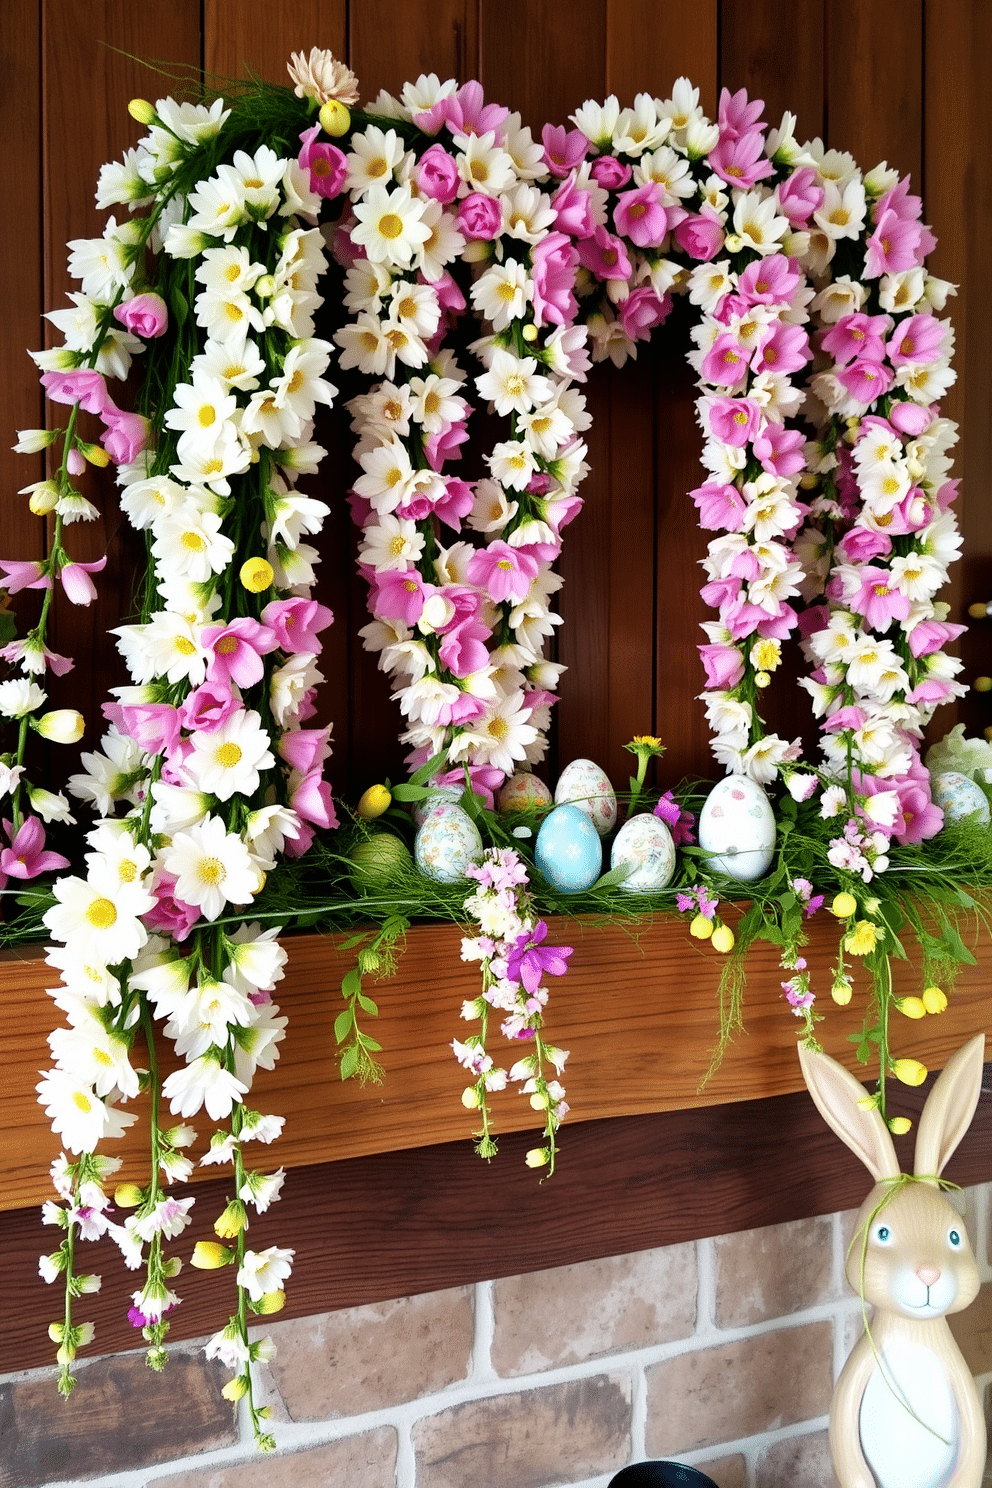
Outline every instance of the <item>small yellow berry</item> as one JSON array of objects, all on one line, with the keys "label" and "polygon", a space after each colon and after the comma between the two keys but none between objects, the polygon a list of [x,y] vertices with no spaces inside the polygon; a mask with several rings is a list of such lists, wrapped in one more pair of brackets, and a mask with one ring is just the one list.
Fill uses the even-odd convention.
[{"label": "small yellow berry", "polygon": [[348,107],[336,99],[330,99],[320,107],[318,116],[320,124],[325,133],[333,138],[337,138],[346,134],[351,124],[351,116]]},{"label": "small yellow berry", "polygon": [[830,907],[830,911],[839,919],[847,919],[857,911],[857,902],[854,896],[845,890],[836,895]]},{"label": "small yellow berry", "polygon": [[892,1067],[892,1073],[900,1082],[910,1086],[919,1086],[927,1077],[928,1071],[926,1066],[914,1059],[908,1058],[895,1060]]},{"label": "small yellow berry", "polygon": [[533,1148],[526,1153],[525,1160],[527,1166],[533,1168],[539,1168],[547,1165],[550,1160],[550,1154],[548,1150],[544,1148]]},{"label": "small yellow berry", "polygon": [[474,1110],[479,1108],[481,1104],[481,1097],[478,1089],[474,1086],[468,1086],[463,1089],[461,1096],[461,1102],[464,1108],[468,1110]]},{"label": "small yellow berry", "polygon": [[376,784],[366,789],[359,801],[357,808],[357,815],[366,820],[372,820],[378,817],[389,807],[392,798],[390,792],[382,784]]},{"label": "small yellow berry", "polygon": [[240,570],[239,576],[242,586],[251,593],[261,593],[272,585],[274,577],[274,570],[268,561],[258,556],[245,561]]},{"label": "small yellow berry", "polygon": [[246,1396],[248,1389],[248,1383],[243,1377],[239,1376],[234,1378],[224,1385],[221,1392],[223,1397],[231,1402],[235,1402]]},{"label": "small yellow berry", "polygon": [[912,1126],[912,1122],[908,1117],[901,1116],[888,1119],[888,1124],[889,1130],[896,1135],[904,1135],[910,1131]]},{"label": "small yellow berry", "polygon": [[756,687],[760,689],[765,689],[770,685],[771,677],[767,671],[757,671],[754,676],[754,682]]},{"label": "small yellow berry", "polygon": [[689,928],[691,936],[703,940],[709,939],[713,935],[714,925],[711,919],[700,913],[693,918]]},{"label": "small yellow berry", "polygon": [[983,675],[975,678],[973,685],[975,691],[983,694],[992,691],[992,677]]},{"label": "small yellow berry", "polygon": [[939,987],[932,986],[925,988],[922,994],[922,1002],[928,1013],[937,1015],[947,1009],[948,1002],[946,995]]},{"label": "small yellow berry", "polygon": [[901,1013],[911,1019],[921,1019],[926,1016],[927,1010],[922,998],[913,996],[897,999],[896,1006]]},{"label": "small yellow berry", "polygon": [[521,333],[522,337],[526,342],[531,343],[535,342],[538,338],[538,327],[532,323],[528,323],[523,326]]},{"label": "small yellow berry", "polygon": [[128,113],[138,122],[144,125],[150,125],[156,117],[156,110],[153,104],[143,98],[133,98],[127,105]]},{"label": "small yellow berry", "polygon": [[851,1002],[853,989],[850,983],[844,980],[840,980],[833,983],[831,990],[831,997],[839,1006],[846,1006]]},{"label": "small yellow berry", "polygon": [[969,617],[973,619],[986,619],[987,609],[985,602],[977,602],[970,605],[967,612]]},{"label": "small yellow berry", "polygon": [[711,939],[712,946],[717,951],[723,954],[728,954],[735,944],[735,935],[729,926],[722,924],[714,929]]},{"label": "small yellow berry", "polygon": [[54,510],[59,500],[59,492],[53,481],[48,481],[37,484],[29,499],[29,509],[34,516],[44,516]]}]

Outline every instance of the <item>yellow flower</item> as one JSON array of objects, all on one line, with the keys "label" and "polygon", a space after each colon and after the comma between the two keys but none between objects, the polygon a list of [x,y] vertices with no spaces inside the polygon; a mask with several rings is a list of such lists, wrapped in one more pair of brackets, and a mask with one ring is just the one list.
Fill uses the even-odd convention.
[{"label": "yellow flower", "polygon": [[241,1232],[247,1228],[247,1217],[244,1204],[237,1199],[228,1203],[222,1214],[215,1222],[213,1227],[216,1235],[222,1239],[235,1239]]},{"label": "yellow flower", "polygon": [[927,1010],[922,998],[913,996],[896,999],[896,1006],[902,1014],[912,1019],[920,1019],[926,1016]]},{"label": "yellow flower", "polygon": [[234,1259],[234,1253],[229,1249],[215,1242],[203,1241],[197,1241],[190,1259],[190,1263],[194,1268],[208,1270],[218,1269],[223,1266],[228,1264]]},{"label": "yellow flower", "polygon": [[481,1104],[481,1098],[479,1092],[475,1086],[466,1086],[463,1090],[461,1096],[461,1102],[464,1108],[470,1110],[478,1109]]},{"label": "yellow flower", "polygon": [[735,942],[734,934],[731,928],[725,924],[721,924],[713,930],[711,940],[714,949],[719,952],[725,954],[729,953]]},{"label": "yellow flower", "polygon": [[888,1126],[891,1132],[896,1135],[904,1135],[909,1132],[912,1126],[912,1122],[908,1117],[901,1116],[889,1119]]},{"label": "yellow flower", "polygon": [[860,919],[844,938],[843,944],[845,949],[852,955],[863,956],[870,954],[884,937],[885,933],[884,927],[878,926],[874,922]]},{"label": "yellow flower", "polygon": [[850,982],[844,978],[839,978],[833,984],[831,990],[831,997],[838,1005],[845,1006],[851,1002],[852,996],[852,986]]},{"label": "yellow flower", "polygon": [[224,1398],[234,1403],[245,1396],[248,1390],[248,1383],[243,1377],[237,1376],[224,1385],[221,1392]]},{"label": "yellow flower", "polygon": [[114,1191],[114,1202],[118,1207],[126,1209],[135,1208],[144,1201],[144,1191],[134,1183],[121,1183]]},{"label": "yellow flower", "polygon": [[830,912],[840,919],[847,919],[857,911],[857,902],[853,895],[846,891],[842,891],[836,895],[830,907]]},{"label": "yellow flower", "polygon": [[128,112],[136,121],[146,126],[151,124],[156,119],[156,111],[154,105],[141,97],[130,100],[127,106]]},{"label": "yellow flower", "polygon": [[550,1154],[546,1148],[535,1148],[530,1150],[526,1153],[525,1160],[527,1166],[533,1168],[538,1168],[547,1165],[550,1159]]},{"label": "yellow flower", "polygon": [[268,561],[260,557],[255,557],[245,561],[240,570],[239,576],[242,586],[252,593],[260,593],[272,585],[274,577],[274,571]]},{"label": "yellow flower", "polygon": [[364,819],[369,820],[375,819],[387,809],[391,802],[391,794],[381,783],[368,787],[358,802],[357,814]]},{"label": "yellow flower", "polygon": [[320,107],[318,116],[321,127],[326,134],[334,138],[338,138],[346,134],[351,124],[351,116],[348,106],[336,99],[330,99]]},{"label": "yellow flower", "polygon": [[110,462],[110,458],[107,452],[100,445],[79,440],[77,444],[77,448],[87,462],[97,468],[106,468]]},{"label": "yellow flower", "polygon": [[699,913],[692,920],[689,927],[691,936],[703,940],[709,939],[713,934],[714,927],[711,919]]},{"label": "yellow flower", "polygon": [[928,1013],[935,1014],[943,1012],[948,1004],[948,1000],[944,992],[939,987],[931,986],[925,989],[922,994],[922,1002]]},{"label": "yellow flower", "polygon": [[257,1301],[252,1304],[254,1312],[264,1315],[272,1314],[282,1310],[285,1305],[285,1292],[280,1289],[265,1294]]},{"label": "yellow flower", "polygon": [[927,1067],[915,1059],[907,1058],[895,1060],[892,1066],[892,1073],[900,1082],[911,1086],[918,1086],[926,1079],[928,1072]]},{"label": "yellow flower", "polygon": [[749,654],[749,658],[753,666],[761,672],[767,673],[776,669],[781,659],[781,649],[780,644],[775,638],[760,638],[752,646]]}]

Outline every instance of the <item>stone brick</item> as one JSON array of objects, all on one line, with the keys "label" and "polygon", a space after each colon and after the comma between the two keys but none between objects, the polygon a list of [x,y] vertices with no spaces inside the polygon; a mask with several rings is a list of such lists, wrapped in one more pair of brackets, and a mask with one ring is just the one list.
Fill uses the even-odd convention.
[{"label": "stone brick", "polygon": [[290,1419],[296,1421],[336,1418],[386,1408],[436,1392],[466,1379],[470,1367],[474,1325],[471,1289],[466,1286],[277,1324],[269,1329],[277,1350],[268,1375]]},{"label": "stone brick", "polygon": [[54,1378],[15,1381],[0,1385],[0,1488],[35,1488],[70,1477],[81,1478],[168,1463],[180,1452],[187,1454],[228,1446],[237,1440],[233,1408],[220,1394],[230,1371],[197,1355],[172,1354],[165,1370],[159,1374],[146,1367],[144,1351],[105,1357],[81,1368],[75,1390],[66,1400],[57,1394]]},{"label": "stone brick", "polygon": [[374,1431],[306,1450],[281,1453],[227,1467],[192,1469],[155,1480],[155,1488],[303,1488],[343,1488],[395,1488],[397,1434],[391,1427],[382,1427]]},{"label": "stone brick", "polygon": [[979,1376],[992,1371],[992,1282],[982,1286],[976,1299],[966,1310],[948,1316],[948,1322],[952,1332],[973,1374]]},{"label": "stone brick", "polygon": [[715,1322],[721,1328],[741,1327],[798,1313],[823,1302],[834,1300],[832,1222],[829,1217],[817,1217],[728,1235],[714,1239],[715,1271]]},{"label": "stone brick", "polygon": [[699,1462],[695,1464],[699,1471],[711,1478],[718,1488],[747,1488],[747,1473],[746,1460],[742,1454],[733,1455]]},{"label": "stone brick", "polygon": [[483,1484],[501,1488],[555,1488],[600,1474],[615,1472],[631,1459],[631,1384],[627,1375],[602,1375],[459,1405],[416,1422],[413,1429],[417,1488],[465,1488],[469,1484]]},{"label": "stone brick", "polygon": [[695,1328],[697,1285],[695,1245],[683,1244],[557,1268],[497,1281],[493,1285],[495,1326],[491,1357],[494,1368],[502,1375],[512,1376],[600,1357],[616,1350],[641,1348],[690,1336]]},{"label": "stone brick", "polygon": [[819,1488],[836,1488],[837,1482],[833,1470],[829,1446],[828,1433],[823,1431],[776,1442],[763,1450],[756,1463],[756,1481],[763,1488],[796,1488],[797,1484],[815,1484]]},{"label": "stone brick", "polygon": [[775,1330],[731,1343],[684,1353],[646,1369],[648,1454],[659,1457],[739,1439],[827,1414],[831,1395],[832,1328],[828,1321]]}]

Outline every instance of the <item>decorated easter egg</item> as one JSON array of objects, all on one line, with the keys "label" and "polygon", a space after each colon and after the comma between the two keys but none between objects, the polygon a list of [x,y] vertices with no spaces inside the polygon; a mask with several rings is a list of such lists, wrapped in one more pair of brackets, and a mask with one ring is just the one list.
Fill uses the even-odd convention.
[{"label": "decorated easter egg", "polygon": [[408,847],[398,836],[383,832],[359,841],[349,853],[351,864],[350,875],[356,887],[373,893],[385,890],[389,885],[396,882],[411,866],[411,857]]},{"label": "decorated easter egg", "polygon": [[558,780],[554,796],[556,805],[572,804],[581,810],[589,819],[600,836],[608,834],[616,823],[617,811],[616,797],[609,779],[601,768],[589,759],[576,759],[566,766]]},{"label": "decorated easter egg", "polygon": [[430,807],[417,833],[414,846],[415,861],[421,874],[437,882],[451,884],[465,877],[465,868],[482,856],[483,848],[481,837],[473,820],[461,807],[448,801],[440,800]]},{"label": "decorated easter egg", "polygon": [[498,810],[502,813],[531,810],[550,804],[552,800],[552,793],[546,784],[538,777],[530,772],[518,772],[509,777],[499,791],[497,799]]},{"label": "decorated easter egg", "polygon": [[535,845],[535,863],[550,886],[562,893],[579,892],[590,887],[600,876],[602,864],[602,845],[599,836],[588,815],[576,805],[559,805],[547,815],[540,828]]},{"label": "decorated easter egg", "polygon": [[776,829],[772,808],[761,786],[747,776],[733,775],[719,782],[707,797],[700,814],[698,838],[708,867],[713,871],[744,882],[755,882],[767,872],[774,855]]},{"label": "decorated easter egg", "polygon": [[644,893],[661,889],[669,882],[674,871],[676,858],[675,847],[669,827],[658,817],[649,813],[640,813],[628,819],[619,830],[612,846],[611,868],[629,867],[630,871],[619,887],[623,892]]},{"label": "decorated easter egg", "polygon": [[433,807],[444,802],[455,804],[459,802],[463,793],[464,787],[460,785],[431,786],[428,795],[424,797],[413,806],[412,813],[415,824],[418,828],[422,826],[427,816]]},{"label": "decorated easter egg", "polygon": [[933,775],[931,781],[933,800],[944,812],[945,822],[956,822],[978,812],[977,820],[984,825],[990,823],[990,808],[988,799],[982,789],[972,778],[958,771],[949,770]]}]

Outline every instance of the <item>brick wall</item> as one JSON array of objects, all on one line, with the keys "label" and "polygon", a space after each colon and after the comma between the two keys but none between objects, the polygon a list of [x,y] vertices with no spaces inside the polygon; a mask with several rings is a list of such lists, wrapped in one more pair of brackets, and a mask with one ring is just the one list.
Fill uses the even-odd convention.
[{"label": "brick wall", "polygon": [[[141,1353],[106,1357],[86,1365],[72,1399],[59,1401],[48,1370],[0,1377],[0,1488],[103,1484],[111,1488],[466,1488],[477,1483],[499,1488],[603,1488],[622,1465],[646,1458],[673,1458],[700,1466],[722,1488],[827,1488],[832,1482],[825,1431],[833,1379],[860,1330],[860,1310],[841,1274],[854,1215],[842,1213],[272,1325],[278,1352],[262,1383],[275,1418],[276,1456],[255,1458],[242,1424],[219,1396],[223,1372],[180,1345],[162,1377],[146,1370]],[[992,1394],[992,1183],[966,1191],[965,1217],[981,1266],[983,1291],[971,1308],[951,1322],[988,1403]]]}]

